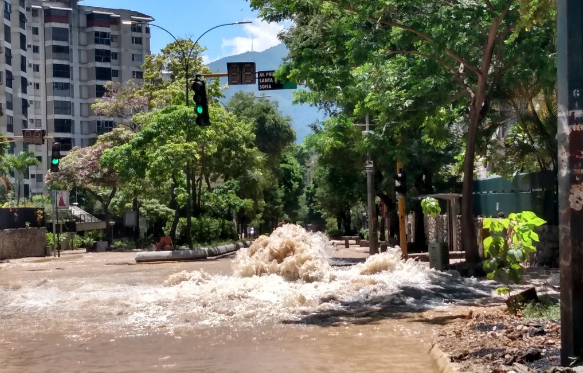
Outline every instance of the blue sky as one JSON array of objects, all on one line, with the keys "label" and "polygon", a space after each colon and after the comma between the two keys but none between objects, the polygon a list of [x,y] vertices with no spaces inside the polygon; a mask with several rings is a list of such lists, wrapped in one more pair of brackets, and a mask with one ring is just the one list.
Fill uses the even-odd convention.
[{"label": "blue sky", "polygon": [[[153,23],[165,28],[177,37],[190,37],[195,39],[208,29],[219,24],[241,21],[253,21],[253,24],[222,27],[214,30],[205,35],[199,43],[209,49],[204,53],[206,61],[213,61],[226,56],[243,53],[251,50],[262,51],[280,43],[276,34],[285,26],[276,24],[267,24],[257,19],[257,12],[252,11],[247,1],[242,0],[101,0],[82,0],[78,4],[111,8],[125,8],[148,14],[155,19]],[[156,53],[173,39],[163,31],[152,27],[151,52]],[[194,17],[198,14],[202,16],[195,21]]]}]

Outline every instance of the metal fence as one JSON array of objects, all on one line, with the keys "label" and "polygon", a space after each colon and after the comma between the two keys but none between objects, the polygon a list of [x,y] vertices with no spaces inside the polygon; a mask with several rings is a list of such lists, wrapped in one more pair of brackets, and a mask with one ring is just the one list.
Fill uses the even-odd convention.
[{"label": "metal fence", "polygon": [[473,207],[474,215],[489,216],[497,216],[498,212],[502,212],[507,216],[511,213],[516,213],[527,210],[532,211],[552,225],[556,225],[558,220],[557,183],[557,175],[553,170],[530,174],[519,174],[510,180],[500,177],[474,181],[474,190]]}]

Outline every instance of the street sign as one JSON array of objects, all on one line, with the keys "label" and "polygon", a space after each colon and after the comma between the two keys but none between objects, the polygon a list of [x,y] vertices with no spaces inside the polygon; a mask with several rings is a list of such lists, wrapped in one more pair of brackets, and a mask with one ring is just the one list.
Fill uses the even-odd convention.
[{"label": "street sign", "polygon": [[68,210],[69,208],[69,191],[55,191],[56,201],[56,209],[59,210]]},{"label": "street sign", "polygon": [[39,145],[45,144],[44,143],[44,138],[46,134],[46,130],[38,129],[23,129],[22,132],[23,140],[24,144]]},{"label": "street sign", "polygon": [[280,82],[275,79],[274,75],[276,71],[258,71],[258,88],[260,91],[269,90],[292,89],[297,89],[297,84],[292,83],[288,81]]},{"label": "street sign", "polygon": [[256,84],[256,66],[255,62],[235,62],[233,63],[227,63],[228,79],[228,84],[231,85]]}]

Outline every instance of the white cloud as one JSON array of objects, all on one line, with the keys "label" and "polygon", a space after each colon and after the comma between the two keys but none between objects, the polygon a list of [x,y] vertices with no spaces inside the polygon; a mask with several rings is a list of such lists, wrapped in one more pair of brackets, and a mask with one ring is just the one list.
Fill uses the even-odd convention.
[{"label": "white cloud", "polygon": [[201,56],[202,58],[202,64],[205,65],[206,65],[213,61],[211,61],[209,56],[207,55],[203,55]]},{"label": "white cloud", "polygon": [[224,55],[234,55],[244,53],[252,50],[255,51],[260,52],[277,45],[281,43],[277,36],[280,31],[284,29],[287,24],[270,23],[264,22],[258,19],[254,19],[252,24],[247,24],[243,26],[244,28],[245,36],[240,36],[229,39],[222,39],[222,47]]}]

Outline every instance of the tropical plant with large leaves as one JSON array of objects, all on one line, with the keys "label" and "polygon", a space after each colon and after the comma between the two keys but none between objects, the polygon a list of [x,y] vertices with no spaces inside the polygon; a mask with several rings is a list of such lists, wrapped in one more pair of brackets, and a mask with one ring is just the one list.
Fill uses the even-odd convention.
[{"label": "tropical plant with large leaves", "polygon": [[41,164],[36,157],[35,153],[31,151],[24,151],[17,155],[12,154],[8,154],[4,156],[5,162],[6,167],[14,172],[16,180],[16,186],[17,190],[16,194],[16,198],[17,206],[20,202],[21,192],[21,187],[25,176],[30,166],[36,166]]}]

